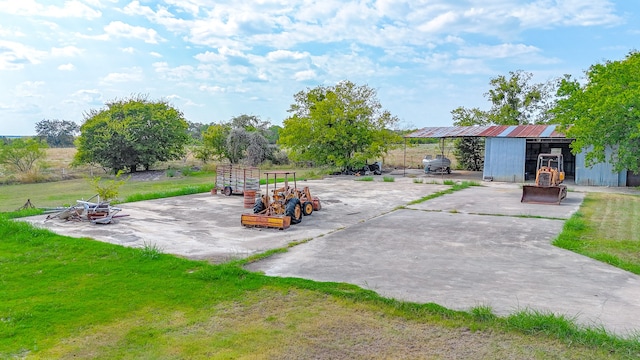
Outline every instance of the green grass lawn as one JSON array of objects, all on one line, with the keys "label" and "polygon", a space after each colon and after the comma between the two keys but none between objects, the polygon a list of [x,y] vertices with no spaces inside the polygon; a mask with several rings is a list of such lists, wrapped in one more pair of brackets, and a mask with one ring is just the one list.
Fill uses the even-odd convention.
[{"label": "green grass lawn", "polygon": [[[86,178],[45,183],[8,185],[0,185],[0,212],[12,212],[23,206],[29,199],[35,207],[53,207],[73,205],[80,199],[88,199],[97,193]],[[118,199],[122,202],[127,202],[145,200],[153,198],[183,195],[191,193],[206,192],[211,190],[215,183],[215,172],[195,172],[189,176],[167,177],[161,180],[145,181],[128,180],[119,190]],[[296,170],[297,180],[301,181],[305,179],[321,178],[328,170],[303,169]],[[261,179],[263,185],[265,180]]]},{"label": "green grass lawn", "polygon": [[[599,329],[585,329],[564,318],[542,313],[524,312],[502,318],[493,315],[490,308],[478,307],[467,313],[448,310],[435,304],[414,304],[382,298],[373,292],[348,284],[322,283],[292,278],[273,278],[243,270],[243,264],[287,249],[273,250],[256,258],[216,265],[184,259],[161,253],[153,247],[133,249],[86,239],[64,237],[6,218],[12,214],[0,214],[0,358],[50,359],[54,358],[143,359],[318,358],[369,358],[580,359],[640,359],[640,339],[614,337]],[[570,219],[556,242],[562,246],[640,273],[640,231],[637,216],[640,209],[640,197],[624,195],[589,193],[579,213]],[[2,206],[13,210],[21,205],[19,199],[26,195],[38,206],[48,198],[52,206],[92,196],[88,182],[82,181],[12,186],[2,188]],[[200,175],[149,182],[129,182],[122,187],[121,196],[165,193],[214,183],[213,174]],[[5,201],[11,201],[18,206],[5,206]],[[455,184],[464,188],[477,184]]]},{"label": "green grass lawn", "polygon": [[[79,199],[88,199],[97,193],[92,188],[90,182],[85,179],[70,180],[44,183],[9,185],[0,185],[0,212],[13,211],[24,205],[28,198],[35,207],[54,207],[74,204]],[[196,173],[192,176],[174,177],[156,181],[127,181],[120,189],[119,199],[138,194],[175,191],[190,186],[207,186],[210,190],[215,183],[215,172]]]},{"label": "green grass lawn", "polygon": [[501,358],[518,359],[629,359],[640,357],[640,341],[614,337],[599,329],[584,329],[563,318],[540,313],[524,312],[501,318],[494,316],[488,308],[479,307],[467,313],[448,310],[434,304],[414,304],[382,298],[373,292],[347,284],[323,283],[291,278],[273,278],[243,270],[242,264],[286,249],[275,250],[252,259],[216,265],[166,255],[151,247],[132,249],[86,239],[64,237],[0,216],[0,358],[50,359],[54,358],[143,359],[312,358],[430,358],[447,357],[489,359]]},{"label": "green grass lawn", "polygon": [[573,215],[565,224],[563,232],[554,244],[624,269],[640,275],[640,196],[604,193],[589,193],[584,200],[579,212]]}]

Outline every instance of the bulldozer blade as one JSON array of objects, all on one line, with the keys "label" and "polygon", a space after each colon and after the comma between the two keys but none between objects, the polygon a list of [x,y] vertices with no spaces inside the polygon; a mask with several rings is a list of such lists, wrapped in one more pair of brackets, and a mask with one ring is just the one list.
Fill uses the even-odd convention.
[{"label": "bulldozer blade", "polygon": [[565,186],[552,186],[546,187],[531,185],[523,185],[523,191],[521,201],[523,203],[550,204],[559,204],[566,196],[567,192]]},{"label": "bulldozer blade", "polygon": [[282,230],[289,228],[292,219],[288,216],[272,216],[260,214],[241,214],[241,222],[242,226],[253,227],[276,228]]}]

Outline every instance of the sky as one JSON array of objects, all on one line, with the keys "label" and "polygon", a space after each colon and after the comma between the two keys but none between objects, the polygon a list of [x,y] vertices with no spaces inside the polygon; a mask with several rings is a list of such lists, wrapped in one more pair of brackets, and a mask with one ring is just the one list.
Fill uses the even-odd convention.
[{"label": "sky", "polygon": [[519,70],[533,73],[533,82],[546,82],[567,74],[581,79],[589,66],[611,60],[622,60],[631,50],[640,50],[640,2],[633,0],[413,0],[364,0],[360,1],[310,0],[153,0],[0,0],[0,135],[35,135],[35,123],[45,119],[71,120],[81,125],[89,111],[103,109],[106,102],[142,95],[152,100],[165,100],[183,112],[187,121],[209,124],[244,114],[255,115],[278,126],[287,118],[296,93],[319,86],[332,86],[345,79],[374,89],[382,106],[400,119],[400,129],[453,125],[450,111],[458,107],[490,109],[486,96],[491,78]]}]

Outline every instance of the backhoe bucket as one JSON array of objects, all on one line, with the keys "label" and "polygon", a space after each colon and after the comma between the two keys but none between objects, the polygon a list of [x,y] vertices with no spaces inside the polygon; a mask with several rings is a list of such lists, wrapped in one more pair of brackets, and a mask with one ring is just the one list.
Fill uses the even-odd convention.
[{"label": "backhoe bucket", "polygon": [[549,204],[559,204],[567,196],[566,186],[552,186],[546,187],[531,185],[523,185],[523,191],[522,195],[521,202],[526,203]]}]

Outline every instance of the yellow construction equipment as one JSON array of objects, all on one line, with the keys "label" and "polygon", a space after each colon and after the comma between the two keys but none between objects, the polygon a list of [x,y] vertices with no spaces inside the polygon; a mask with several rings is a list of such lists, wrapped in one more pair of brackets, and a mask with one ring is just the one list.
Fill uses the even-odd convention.
[{"label": "yellow construction equipment", "polygon": [[[315,210],[321,210],[320,200],[316,197],[312,197],[307,186],[302,191],[297,188],[295,172],[279,171],[265,172],[266,180],[266,194],[256,199],[252,214],[242,214],[241,219],[241,225],[249,227],[269,227],[281,229],[286,229],[292,224],[297,224],[301,222],[303,215],[309,215]],[[269,184],[277,184],[279,176],[283,182],[283,186],[269,191]],[[292,175],[294,183],[292,187],[289,184],[289,176]]]},{"label": "yellow construction equipment", "polygon": [[561,183],[565,180],[565,174],[563,168],[563,154],[538,154],[535,185],[523,185],[523,190],[521,202],[526,203],[551,204],[559,204],[567,195],[567,187]]}]

